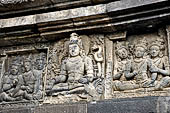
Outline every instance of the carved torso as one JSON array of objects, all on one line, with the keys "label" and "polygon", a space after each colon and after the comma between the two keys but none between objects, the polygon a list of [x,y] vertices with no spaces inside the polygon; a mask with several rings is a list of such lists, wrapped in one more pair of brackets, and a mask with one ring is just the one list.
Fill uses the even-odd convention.
[{"label": "carved torso", "polygon": [[140,81],[138,82],[143,81],[144,81],[148,79],[147,70],[148,66],[148,62],[147,59],[141,59],[137,60],[139,59],[134,59],[134,61],[132,63],[132,70],[136,71],[137,72],[137,76],[136,74],[135,78],[137,82]]},{"label": "carved torso", "polygon": [[124,74],[125,68],[125,66],[127,62],[127,60],[125,60],[117,62],[116,68],[117,70],[116,69],[117,73],[122,72],[122,74],[120,78],[120,81],[126,81],[126,78]]},{"label": "carved torso", "polygon": [[[169,66],[168,61],[168,57],[166,56],[162,57],[158,57],[153,59],[150,59],[151,64],[156,67],[160,69],[167,70],[169,70],[169,68],[168,64]],[[162,74],[158,74],[158,76],[157,80],[162,80],[160,79],[164,76]]]},{"label": "carved torso", "polygon": [[82,75],[83,76],[84,75],[85,65],[83,61],[83,57],[82,59],[79,55],[79,57],[73,58],[68,59],[65,65],[66,65],[66,69],[68,74],[68,81],[70,82],[74,80],[75,81],[80,79]]},{"label": "carved torso", "polygon": [[34,89],[35,79],[35,77],[32,71],[28,71],[30,72],[25,72],[23,75],[24,84],[25,86],[29,86],[32,90]]}]

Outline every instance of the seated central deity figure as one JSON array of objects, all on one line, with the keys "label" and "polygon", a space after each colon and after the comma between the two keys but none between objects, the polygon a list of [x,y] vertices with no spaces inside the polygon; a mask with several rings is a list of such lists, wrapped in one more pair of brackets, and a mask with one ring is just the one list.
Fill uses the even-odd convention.
[{"label": "seated central deity figure", "polygon": [[[79,35],[75,33],[72,33],[70,38],[69,47],[69,57],[62,61],[61,67],[61,71],[59,76],[57,76],[51,81],[51,85],[47,86],[46,91],[54,92],[58,92],[66,94],[87,94],[88,90],[88,84],[93,81],[93,66],[92,59],[85,55],[83,51],[83,47],[81,39]],[[55,85],[56,84],[58,85]]]}]

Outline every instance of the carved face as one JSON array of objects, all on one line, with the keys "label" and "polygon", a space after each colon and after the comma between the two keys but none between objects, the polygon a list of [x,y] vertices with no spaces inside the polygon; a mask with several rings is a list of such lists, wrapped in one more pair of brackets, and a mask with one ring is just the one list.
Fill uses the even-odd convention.
[{"label": "carved face", "polygon": [[96,89],[99,94],[103,94],[104,89],[102,85],[98,85]]},{"label": "carved face", "polygon": [[69,52],[71,56],[78,56],[80,52],[80,49],[78,45],[76,44],[72,44],[70,45],[69,46]]},{"label": "carved face", "polygon": [[145,50],[143,47],[137,47],[135,51],[135,56],[138,58],[142,58],[144,56]]},{"label": "carved face", "polygon": [[26,61],[24,64],[25,70],[27,72],[31,70],[31,62]]},{"label": "carved face", "polygon": [[126,59],[128,55],[128,53],[126,49],[124,48],[118,50],[118,55],[120,59]]},{"label": "carved face", "polygon": [[18,68],[18,66],[14,65],[12,65],[10,70],[12,71],[10,71],[12,75],[17,75],[19,71]]},{"label": "carved face", "polygon": [[152,57],[157,57],[159,55],[160,49],[158,46],[154,45],[155,46],[151,46],[150,51],[151,58]]},{"label": "carved face", "polygon": [[40,59],[38,59],[36,60],[37,68],[38,70],[42,70],[44,67],[44,60]]}]

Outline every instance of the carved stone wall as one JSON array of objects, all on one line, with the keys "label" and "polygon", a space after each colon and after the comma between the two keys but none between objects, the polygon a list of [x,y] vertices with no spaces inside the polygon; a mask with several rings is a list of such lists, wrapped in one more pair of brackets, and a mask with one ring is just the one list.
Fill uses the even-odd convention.
[{"label": "carved stone wall", "polygon": [[90,34],[88,35],[84,34],[80,35],[76,33],[71,33],[70,37],[57,40],[53,42],[32,44],[7,47],[0,48],[1,57],[0,74],[0,85],[1,89],[0,96],[1,105],[9,104],[30,103],[68,103],[84,101],[95,101],[114,98],[139,97],[150,96],[168,96],[169,89],[170,85],[169,52],[168,46],[169,42],[169,27],[165,28],[160,28],[151,32],[140,33],[134,33],[128,34],[128,31],[115,33],[99,34]]}]

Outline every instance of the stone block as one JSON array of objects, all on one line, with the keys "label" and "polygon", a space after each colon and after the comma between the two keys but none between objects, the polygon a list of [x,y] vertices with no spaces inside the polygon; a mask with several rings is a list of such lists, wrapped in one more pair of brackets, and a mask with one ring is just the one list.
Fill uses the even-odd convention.
[{"label": "stone block", "polygon": [[130,98],[122,99],[108,100],[99,102],[89,103],[87,108],[88,110],[88,112],[86,113],[156,113],[156,107],[157,101],[157,97],[145,97],[141,98]]},{"label": "stone block", "polygon": [[112,2],[107,4],[107,10],[109,13],[112,12],[123,10],[133,8],[141,6],[140,7],[142,6],[149,5],[157,3],[159,3],[167,1],[168,0],[120,0],[122,1]]},{"label": "stone block", "polygon": [[39,107],[35,109],[35,113],[86,113],[86,106],[87,108],[86,104],[65,104],[63,105],[44,105]]}]

